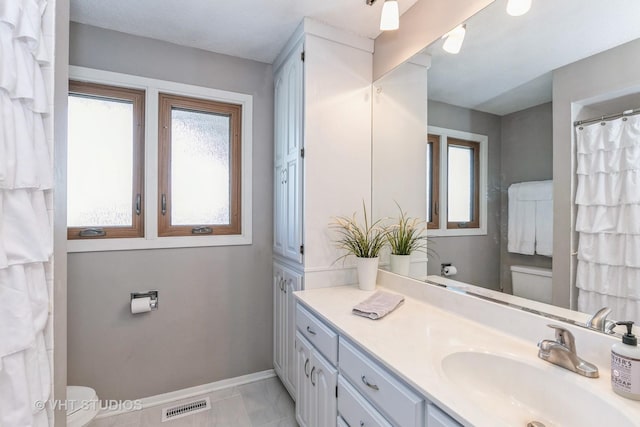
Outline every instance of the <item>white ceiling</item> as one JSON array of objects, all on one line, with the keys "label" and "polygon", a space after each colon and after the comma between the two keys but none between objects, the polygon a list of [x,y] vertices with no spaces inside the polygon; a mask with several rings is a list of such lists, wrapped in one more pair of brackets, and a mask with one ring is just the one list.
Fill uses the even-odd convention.
[{"label": "white ceiling", "polygon": [[[432,66],[429,71],[429,99],[500,115],[506,114],[551,101],[552,87],[551,71],[558,68],[640,37],[640,0],[533,0],[533,6],[529,13],[520,17],[512,17],[506,14],[506,0],[498,0],[467,21],[467,32],[461,52],[457,56],[443,52],[441,39],[424,50],[432,56]],[[616,72],[613,65],[611,72]]]},{"label": "white ceiling", "polygon": [[[366,5],[365,0],[71,0],[71,20],[76,22],[166,41],[268,63],[272,63],[289,37],[304,17],[310,17],[335,27],[374,39],[380,32],[378,27],[383,0],[379,0],[372,6]],[[418,0],[398,0],[401,15]]]}]

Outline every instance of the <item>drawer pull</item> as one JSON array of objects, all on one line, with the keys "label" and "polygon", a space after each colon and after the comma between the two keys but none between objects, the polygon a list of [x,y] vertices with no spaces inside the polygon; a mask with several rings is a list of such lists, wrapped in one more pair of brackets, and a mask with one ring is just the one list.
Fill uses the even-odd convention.
[{"label": "drawer pull", "polygon": [[307,326],[306,329],[309,334],[310,332],[310,334],[315,336],[316,334],[316,332],[311,329],[310,326]]},{"label": "drawer pull", "polygon": [[304,371],[307,378],[309,378],[309,374],[307,370],[309,361],[309,359],[306,359],[304,366]]},{"label": "drawer pull", "polygon": [[372,389],[378,391],[379,389],[379,388],[376,384],[372,384],[368,382],[365,376],[363,375],[361,378],[362,382],[367,386]]},{"label": "drawer pull", "polygon": [[314,366],[311,371],[310,375],[310,379],[313,386],[314,386],[315,388],[316,384],[313,379],[313,374],[316,368],[315,366]]},{"label": "drawer pull", "polygon": [[360,421],[360,427],[364,427],[365,425],[364,421]]},{"label": "drawer pull", "polygon": [[278,280],[280,290],[283,291],[283,279],[281,278],[279,278],[279,282]]}]

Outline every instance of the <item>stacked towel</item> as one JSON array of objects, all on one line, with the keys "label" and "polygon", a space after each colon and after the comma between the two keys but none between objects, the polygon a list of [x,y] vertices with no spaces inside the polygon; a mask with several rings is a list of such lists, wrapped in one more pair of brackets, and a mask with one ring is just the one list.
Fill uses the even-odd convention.
[{"label": "stacked towel", "polygon": [[508,252],[531,255],[535,253],[551,257],[553,246],[553,186],[552,181],[537,181],[512,184],[508,190]]},{"label": "stacked towel", "polygon": [[357,315],[369,318],[375,320],[382,318],[395,309],[404,302],[404,296],[393,294],[381,291],[378,291],[370,297],[355,306],[352,312]]}]

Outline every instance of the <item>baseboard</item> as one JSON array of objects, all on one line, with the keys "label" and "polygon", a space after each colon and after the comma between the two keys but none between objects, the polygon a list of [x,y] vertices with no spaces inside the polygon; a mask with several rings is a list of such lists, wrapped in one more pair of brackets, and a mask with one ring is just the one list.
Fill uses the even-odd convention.
[{"label": "baseboard", "polygon": [[[162,405],[176,401],[186,399],[220,390],[250,383],[274,377],[277,375],[273,369],[263,371],[254,373],[201,385],[183,389],[139,399],[141,403],[141,410],[152,407]],[[101,411],[95,418],[102,418],[114,416],[134,411],[135,409],[128,410],[124,409],[107,409]]]}]

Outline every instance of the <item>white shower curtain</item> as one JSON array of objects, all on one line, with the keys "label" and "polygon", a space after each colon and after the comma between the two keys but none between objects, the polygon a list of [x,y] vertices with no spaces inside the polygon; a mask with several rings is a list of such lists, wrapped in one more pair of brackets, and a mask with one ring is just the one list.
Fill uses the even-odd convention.
[{"label": "white shower curtain", "polygon": [[617,320],[632,320],[640,324],[640,116],[636,115],[605,122],[577,127],[577,164],[578,184],[576,198],[578,209],[576,229],[579,233],[578,259],[576,285],[579,289],[578,298],[578,310],[592,314],[606,305],[612,309],[611,317]]},{"label": "white shower curtain", "polygon": [[50,299],[47,278],[51,284],[52,230],[50,216],[52,172],[50,151],[44,125],[49,106],[41,66],[48,63],[47,50],[42,33],[42,18],[47,4],[43,0],[0,0],[0,426],[12,427],[45,426],[50,425],[50,414],[35,402],[45,402],[50,398],[51,384],[51,367],[44,332],[49,316]]}]

